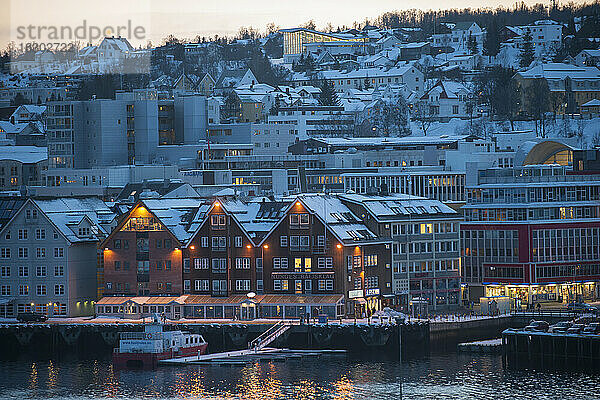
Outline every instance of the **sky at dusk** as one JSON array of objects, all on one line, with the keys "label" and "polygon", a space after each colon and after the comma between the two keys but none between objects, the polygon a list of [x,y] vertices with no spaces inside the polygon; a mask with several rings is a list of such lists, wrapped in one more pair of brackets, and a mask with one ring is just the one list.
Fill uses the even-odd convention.
[{"label": "sky at dusk", "polygon": [[[193,38],[198,35],[207,37],[233,35],[242,26],[252,26],[262,31],[270,21],[281,27],[295,27],[311,19],[315,21],[319,29],[330,22],[335,26],[350,25],[355,21],[362,21],[366,18],[374,18],[387,11],[418,8],[426,10],[431,9],[477,7],[494,7],[508,3],[497,0],[433,0],[417,2],[402,0],[347,0],[343,1],[323,0],[276,0],[230,0],[226,1],[204,0],[177,0],[169,1],[147,0],[106,0],[93,2],[86,0],[0,0],[3,11],[0,15],[0,45],[3,49],[9,40],[16,40],[16,27],[37,26],[70,26],[74,29],[85,20],[87,24],[102,27],[125,24],[129,21],[136,26],[143,26],[145,33],[143,40],[129,39],[135,47],[150,40],[156,45],[169,34],[182,38]],[[531,5],[537,1],[525,1]],[[33,40],[28,35],[24,40]]]}]

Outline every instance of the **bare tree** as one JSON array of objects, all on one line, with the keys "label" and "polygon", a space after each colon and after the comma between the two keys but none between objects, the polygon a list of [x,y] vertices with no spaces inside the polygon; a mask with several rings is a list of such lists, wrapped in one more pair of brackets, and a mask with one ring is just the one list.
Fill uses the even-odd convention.
[{"label": "bare tree", "polygon": [[419,125],[425,136],[427,136],[427,132],[431,126],[434,120],[434,114],[432,108],[428,103],[423,101],[419,101],[413,105],[413,118],[418,121]]}]

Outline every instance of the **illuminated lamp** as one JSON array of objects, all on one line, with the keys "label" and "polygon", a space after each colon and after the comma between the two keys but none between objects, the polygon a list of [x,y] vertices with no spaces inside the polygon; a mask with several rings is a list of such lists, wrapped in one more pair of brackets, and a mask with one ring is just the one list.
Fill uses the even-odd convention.
[{"label": "illuminated lamp", "polygon": [[268,249],[270,247],[266,244],[262,247],[264,247],[264,249]]},{"label": "illuminated lamp", "polygon": [[191,250],[195,250],[195,246],[193,245],[191,246],[190,247]]},{"label": "illuminated lamp", "polygon": [[341,244],[337,244],[336,246],[339,250],[340,248],[341,250],[342,246]]},{"label": "illuminated lamp", "polygon": [[246,247],[247,249],[251,249],[252,246],[248,244]]}]

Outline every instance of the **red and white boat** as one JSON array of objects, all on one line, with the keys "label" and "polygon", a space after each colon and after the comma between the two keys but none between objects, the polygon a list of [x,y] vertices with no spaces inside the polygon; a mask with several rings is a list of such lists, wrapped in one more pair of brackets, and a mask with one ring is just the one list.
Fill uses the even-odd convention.
[{"label": "red and white boat", "polygon": [[208,344],[201,335],[184,332],[178,330],[172,331],[165,331],[159,319],[156,315],[153,323],[145,325],[143,332],[125,332],[121,333],[119,344],[119,348],[114,349],[112,362],[115,367],[124,368],[155,368],[158,364],[159,360],[199,355],[205,354]]}]

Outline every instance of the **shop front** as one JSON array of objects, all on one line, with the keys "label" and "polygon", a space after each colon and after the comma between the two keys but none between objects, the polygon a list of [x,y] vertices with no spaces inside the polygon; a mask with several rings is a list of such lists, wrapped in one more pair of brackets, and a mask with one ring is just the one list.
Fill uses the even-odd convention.
[{"label": "shop front", "polygon": [[553,303],[565,304],[576,301],[595,301],[598,297],[598,285],[594,282],[570,282],[566,283],[556,283],[529,285],[485,285],[485,297],[506,296],[518,301],[522,304]]}]

